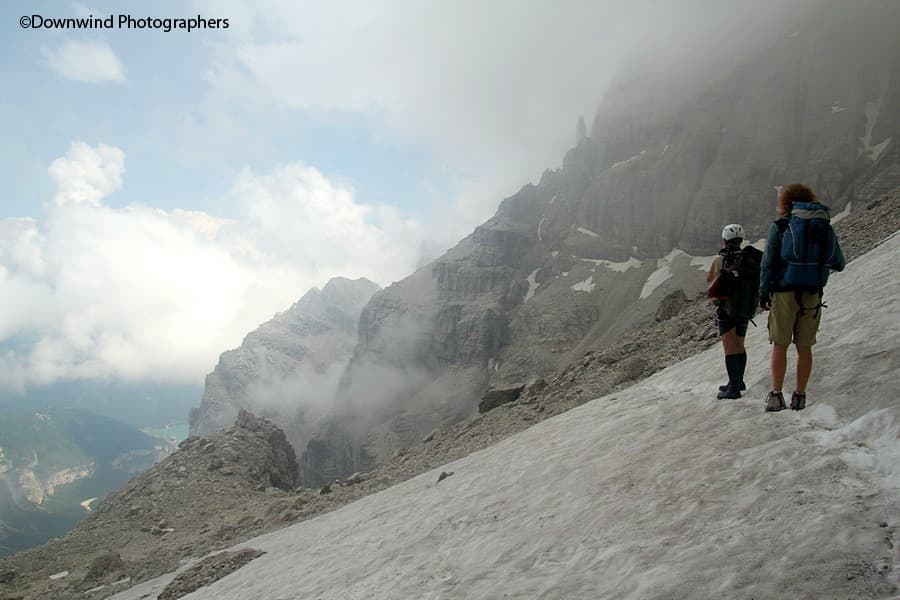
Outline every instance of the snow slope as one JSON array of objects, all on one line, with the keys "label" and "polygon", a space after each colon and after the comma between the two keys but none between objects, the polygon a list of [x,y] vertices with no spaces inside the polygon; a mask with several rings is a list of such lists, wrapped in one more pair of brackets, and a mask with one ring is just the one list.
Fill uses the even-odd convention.
[{"label": "snow slope", "polygon": [[[764,414],[762,400],[768,387],[768,348],[764,323],[749,332],[748,396],[740,400],[716,401],[713,395],[725,372],[718,347],[660,372],[638,384],[541,423],[490,448],[330,513],[238,545],[264,550],[267,554],[186,599],[405,598],[845,598],[896,597],[900,592],[900,368],[900,260],[900,236],[896,234],[874,250],[831,279],[807,410]],[[114,596],[123,600],[156,596],[171,575]],[[441,469],[454,474],[437,484]],[[793,375],[794,356],[790,356],[788,385]]]}]

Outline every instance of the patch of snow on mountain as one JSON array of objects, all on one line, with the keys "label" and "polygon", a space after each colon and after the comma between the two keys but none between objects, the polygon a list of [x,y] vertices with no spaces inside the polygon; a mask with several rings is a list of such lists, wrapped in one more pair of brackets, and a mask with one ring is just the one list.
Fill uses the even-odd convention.
[{"label": "patch of snow on mountain", "polygon": [[887,138],[876,145],[869,147],[869,155],[873,162],[878,160],[881,155],[887,147],[892,140],[892,138]]},{"label": "patch of snow on mountain", "polygon": [[536,274],[540,268],[533,270],[527,279],[529,286],[523,303],[527,303],[533,296],[540,284],[537,283],[535,279]]},{"label": "patch of snow on mountain", "polygon": [[592,292],[595,288],[596,284],[592,282],[592,276],[589,276],[586,280],[582,281],[571,286],[571,289],[575,291],[588,292],[588,293]]},{"label": "patch of snow on mountain", "polygon": [[710,255],[712,256],[707,256],[691,257],[690,265],[695,267],[701,271],[708,271],[714,260],[717,255]]},{"label": "patch of snow on mountain", "polygon": [[670,278],[673,274],[671,267],[672,262],[677,258],[681,256],[690,256],[676,248],[662,258],[657,260],[657,270],[650,275],[645,283],[640,294],[639,298],[644,299],[648,298],[656,288]]},{"label": "patch of snow on mountain", "polygon": [[874,163],[880,157],[891,141],[890,137],[875,145],[872,145],[872,132],[878,120],[883,99],[880,99],[876,102],[867,102],[864,109],[866,120],[865,133],[863,137],[859,138],[863,147],[858,151],[859,155],[867,155]]},{"label": "patch of snow on mountain", "polygon": [[537,229],[537,236],[539,241],[542,241],[542,226],[545,220],[545,217],[542,217],[539,222]]},{"label": "patch of snow on mountain", "polygon": [[646,150],[642,150],[642,151],[635,155],[627,159],[613,163],[610,167],[610,169],[616,169],[624,167],[638,160],[646,155]]},{"label": "patch of snow on mountain", "polygon": [[851,213],[851,209],[852,201],[848,202],[844,210],[839,213],[831,218],[831,222],[832,224],[836,223],[840,221],[846,217]]},{"label": "patch of snow on mountain", "polygon": [[603,266],[615,272],[625,272],[633,268],[641,268],[643,262],[631,256],[626,262],[616,262],[600,259],[595,259],[581,258],[582,261],[589,262],[595,265]]},{"label": "patch of snow on mountain", "polygon": [[578,227],[577,230],[579,232],[592,237],[599,237],[599,234],[591,230],[582,227]]}]

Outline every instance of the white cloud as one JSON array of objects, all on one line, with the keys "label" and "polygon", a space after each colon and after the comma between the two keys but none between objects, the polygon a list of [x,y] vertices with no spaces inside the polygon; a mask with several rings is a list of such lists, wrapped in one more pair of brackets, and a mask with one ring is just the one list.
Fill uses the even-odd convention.
[{"label": "white cloud", "polygon": [[57,192],[53,198],[57,205],[72,204],[86,204],[99,205],[101,199],[112,193],[121,189],[125,155],[121,149],[103,144],[94,148],[83,142],[77,141],[72,143],[68,154],[55,160],[48,169],[57,186]]},{"label": "white cloud", "polygon": [[309,272],[324,271],[385,281],[385,277],[400,278],[410,272],[422,234],[417,224],[403,219],[392,207],[367,205],[356,202],[352,189],[336,185],[314,168],[300,163],[292,163],[275,169],[269,174],[260,176],[246,169],[236,177],[233,193],[246,218],[246,235],[254,241],[254,249],[266,256],[278,256]]},{"label": "white cloud", "polygon": [[[615,56],[605,51],[619,40],[625,29],[606,20],[604,3],[579,3],[580,11],[544,3],[517,5],[496,2],[398,3],[387,0],[362,5],[344,3],[274,2],[252,3],[237,0],[225,5],[216,2],[201,6],[235,15],[232,37],[208,75],[213,106],[221,107],[224,98],[236,104],[235,115],[249,106],[261,111],[276,109],[314,113],[337,111],[368,114],[391,134],[428,150],[444,165],[458,186],[453,197],[435,199],[454,218],[453,238],[463,235],[493,212],[500,200],[550,167],[559,166],[564,152],[575,143],[575,125],[581,114],[590,119],[604,89]],[[444,225],[444,214],[435,219]]]},{"label": "white cloud", "polygon": [[63,78],[76,81],[95,83],[110,82],[121,82],[125,80],[125,67],[107,42],[100,40],[74,40],[68,39],[55,48],[41,48],[46,63],[51,69]]},{"label": "white cloud", "polygon": [[[454,217],[454,238],[464,234],[494,211],[501,200],[529,181],[537,181],[544,169],[560,166],[564,153],[576,143],[576,120],[584,115],[589,125],[612,77],[625,58],[635,62],[639,55],[675,74],[688,71],[686,58],[704,53],[730,57],[742,38],[754,40],[787,9],[746,3],[703,0],[676,3],[600,0],[564,0],[556,2],[488,0],[402,2],[377,0],[365,3],[262,0],[196,0],[199,10],[234,15],[208,77],[212,107],[235,103],[234,116],[254,106],[260,113],[277,109],[310,113],[340,111],[365,114],[387,130],[432,152],[458,186],[452,198],[440,198],[435,202]],[[222,128],[211,124],[212,137]]]},{"label": "white cloud", "polygon": [[[413,269],[422,238],[420,227],[388,207],[366,205],[355,199],[353,190],[331,182],[314,167],[292,162],[263,175],[246,170],[236,176],[230,201],[238,205],[238,217],[226,220],[202,212],[181,210],[165,211],[139,204],[115,209],[100,203],[103,192],[120,186],[124,153],[115,147],[75,145],[53,175],[68,200],[49,206],[46,219],[0,219],[0,298],[4,298],[4,310],[0,312],[0,385],[15,386],[64,378],[115,378],[195,382],[212,369],[220,353],[239,344],[244,334],[293,303],[312,286],[322,286],[331,276],[366,277],[382,283],[405,276]],[[85,173],[105,173],[106,159],[118,164],[117,177],[87,177]],[[86,179],[94,183],[78,187],[71,182]],[[90,169],[72,167],[89,163]]]}]

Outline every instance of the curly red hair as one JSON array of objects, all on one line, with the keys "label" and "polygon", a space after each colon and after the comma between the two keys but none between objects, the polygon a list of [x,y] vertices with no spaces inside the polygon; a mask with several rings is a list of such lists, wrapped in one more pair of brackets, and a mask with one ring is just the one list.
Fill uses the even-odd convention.
[{"label": "curly red hair", "polygon": [[818,202],[818,198],[811,188],[803,184],[797,183],[793,183],[783,187],[778,198],[777,209],[779,216],[786,216],[790,214],[793,202]]}]

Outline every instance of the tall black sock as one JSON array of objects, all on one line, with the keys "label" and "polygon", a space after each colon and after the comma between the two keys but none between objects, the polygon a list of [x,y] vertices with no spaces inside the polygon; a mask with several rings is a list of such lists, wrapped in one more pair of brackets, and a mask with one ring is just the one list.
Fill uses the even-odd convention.
[{"label": "tall black sock", "polygon": [[728,385],[731,387],[735,387],[739,386],[741,380],[739,379],[738,370],[740,362],[740,355],[734,354],[732,355],[726,355],[725,358],[726,369],[728,374]]},{"label": "tall black sock", "polygon": [[743,353],[735,355],[738,359],[735,374],[736,380],[739,385],[744,383],[744,374],[746,369],[747,361],[747,355],[745,351]]}]

